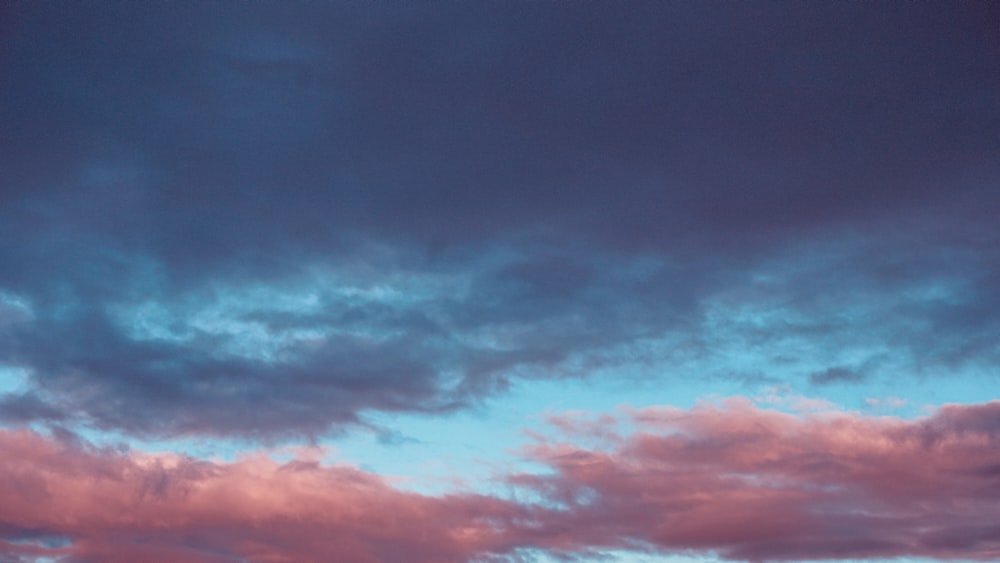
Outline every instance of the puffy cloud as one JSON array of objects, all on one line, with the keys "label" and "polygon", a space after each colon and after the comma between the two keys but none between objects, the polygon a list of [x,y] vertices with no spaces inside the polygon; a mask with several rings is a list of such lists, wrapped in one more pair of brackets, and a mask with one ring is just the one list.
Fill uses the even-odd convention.
[{"label": "puffy cloud", "polygon": [[501,524],[514,518],[520,509],[504,501],[467,493],[435,498],[399,491],[382,479],[352,467],[321,465],[315,456],[303,455],[281,464],[262,454],[252,454],[232,463],[204,461],[167,454],[124,453],[63,443],[26,431],[0,431],[0,554],[53,557],[61,561],[327,561],[331,558],[347,561],[465,561],[480,553],[504,549]]},{"label": "puffy cloud", "polygon": [[461,492],[431,496],[401,491],[385,479],[352,467],[322,464],[315,451],[302,451],[283,464],[259,452],[230,462],[101,449],[24,430],[0,432],[0,553],[23,557],[50,556],[58,560],[321,561],[332,557],[354,561],[473,561],[525,557],[538,551],[574,559],[616,549],[717,556],[734,561],[796,561],[844,558],[869,559],[909,556],[992,561],[1000,555],[998,500],[1000,496],[1000,402],[944,407],[925,419],[912,420],[830,411],[803,416],[762,409],[744,399],[729,399],[721,405],[703,405],[687,410],[658,406],[591,418],[579,412],[551,417],[563,441],[538,434],[525,453],[550,471],[506,475],[513,494],[500,497]]},{"label": "puffy cloud", "polygon": [[[555,469],[554,475],[519,475],[515,482],[531,487],[560,509],[547,514],[533,536],[546,545],[567,552],[597,546],[642,546],[653,550],[713,552],[726,559],[745,561],[792,561],[849,558],[931,557],[937,559],[996,560],[1000,553],[1000,487],[997,482],[1000,454],[1000,401],[970,406],[945,406],[928,418],[915,421],[831,411],[805,416],[762,410],[742,398],[692,409],[650,408],[634,411],[624,418],[638,427],[634,433],[617,439],[610,447],[579,446],[579,423],[573,425],[575,441],[543,440],[527,449],[531,457]],[[594,435],[606,444],[609,433],[595,428]]]}]

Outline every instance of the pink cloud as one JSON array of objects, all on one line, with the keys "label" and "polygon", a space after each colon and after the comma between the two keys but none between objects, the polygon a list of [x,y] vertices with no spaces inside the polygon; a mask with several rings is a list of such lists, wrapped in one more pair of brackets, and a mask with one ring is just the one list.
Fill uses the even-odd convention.
[{"label": "pink cloud", "polygon": [[[740,398],[718,406],[702,406],[689,410],[650,407],[627,414],[638,430],[605,450],[580,447],[578,435],[570,442],[541,441],[528,449],[529,456],[556,469],[553,476],[519,475],[513,481],[537,489],[563,508],[547,514],[534,533],[545,544],[568,551],[592,547],[641,545],[664,551],[692,550],[714,552],[727,559],[754,561],[920,556],[1000,561],[1000,401],[974,406],[946,406],[927,419],[914,421],[831,412],[809,415],[792,415],[760,409]],[[587,427],[577,420],[574,430]]]},{"label": "pink cloud", "polygon": [[328,466],[301,460],[281,464],[261,455],[232,463],[215,463],[171,456],[153,456],[93,450],[65,445],[28,431],[0,431],[0,537],[27,533],[70,538],[71,545],[46,549],[32,542],[0,544],[0,554],[71,556],[76,559],[116,562],[231,561],[245,559],[264,562],[297,561],[463,561],[478,553],[502,550],[502,534],[493,522],[513,519],[517,506],[494,498],[467,494],[436,498],[395,490],[378,477],[350,467]]},{"label": "pink cloud", "polygon": [[765,410],[739,399],[693,409],[647,408],[618,415],[616,425],[607,415],[551,417],[559,440],[537,436],[527,455],[551,468],[551,473],[514,475],[507,477],[532,503],[462,492],[434,497],[398,490],[377,476],[352,467],[323,465],[307,452],[284,464],[259,453],[228,464],[181,457],[95,449],[22,430],[0,430],[0,554],[8,561],[32,561],[43,555],[66,561],[214,562],[219,561],[470,561],[496,556],[513,559],[520,548],[548,550],[571,556],[609,548],[716,554],[731,560],[758,561],[925,556],[940,559],[1000,560],[1000,402],[942,408],[930,417],[915,421],[829,411],[795,415]]}]

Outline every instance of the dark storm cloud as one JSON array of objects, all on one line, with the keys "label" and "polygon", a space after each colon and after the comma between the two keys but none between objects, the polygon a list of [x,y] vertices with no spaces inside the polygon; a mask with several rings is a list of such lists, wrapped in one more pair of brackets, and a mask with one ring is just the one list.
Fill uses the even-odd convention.
[{"label": "dark storm cloud", "polygon": [[[643,338],[687,330],[691,348],[721,358],[712,338],[723,328],[765,348],[788,338],[872,338],[939,366],[997,362],[997,229],[1000,132],[998,49],[989,4],[894,6],[732,4],[474,4],[437,7],[255,3],[53,3],[3,6],[0,101],[0,353],[30,373],[31,393],[3,399],[6,419],[78,417],[100,427],[147,433],[234,432],[255,436],[307,432],[356,421],[364,409],[435,411],[457,408],[503,389],[512,377],[566,376],[568,360],[611,361],[604,352]],[[782,319],[764,322],[708,318],[720,301],[778,311]],[[299,290],[320,295],[310,306],[279,306],[246,294],[260,285],[286,297]],[[855,316],[837,313],[837,295],[856,305]],[[354,293],[332,291],[346,277]]]},{"label": "dark storm cloud", "polygon": [[[939,186],[946,176],[989,164],[997,146],[996,55],[989,28],[974,5],[960,11],[924,6],[907,10],[775,5],[686,7],[639,4],[627,11],[608,5],[575,10],[541,6],[456,6],[444,11],[306,8],[293,10],[275,4],[157,7],[111,3],[98,7],[60,4],[24,18],[7,59],[5,154],[11,154],[12,191],[49,204],[85,198],[102,211],[98,225],[83,225],[118,239],[127,234],[178,266],[244,259],[248,247],[265,256],[284,243],[316,252],[354,230],[426,244],[462,245],[540,222],[586,230],[581,235],[656,247],[720,242],[713,237],[752,237],[938,199],[988,192],[986,186]],[[106,178],[83,196],[80,176],[94,168],[121,166],[122,162],[148,172],[148,178]],[[129,204],[161,214],[152,226],[137,225]],[[115,207],[123,190],[115,182],[128,183],[132,195]]]}]

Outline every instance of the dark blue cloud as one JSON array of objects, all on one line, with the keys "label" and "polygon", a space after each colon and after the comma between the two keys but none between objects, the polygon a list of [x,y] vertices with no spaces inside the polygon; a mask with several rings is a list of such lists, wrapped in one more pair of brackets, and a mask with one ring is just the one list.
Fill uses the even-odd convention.
[{"label": "dark blue cloud", "polygon": [[[376,5],[51,2],[3,6],[0,107],[0,351],[6,363],[28,370],[31,389],[5,395],[0,406],[5,420],[82,420],[97,427],[149,434],[234,433],[257,437],[309,433],[359,421],[366,410],[440,412],[468,406],[503,390],[513,378],[576,376],[586,366],[614,362],[634,343],[666,338],[660,361],[686,354],[756,372],[794,361],[794,349],[861,348],[862,340],[900,351],[900,360],[869,349],[857,359],[827,355],[797,366],[816,383],[846,381],[829,369],[862,364],[870,378],[887,377],[917,363],[935,369],[995,365],[1000,261],[995,209],[1000,205],[998,51],[990,4],[895,6],[634,3],[626,10],[612,4],[457,4],[427,8]],[[733,357],[726,340],[767,352],[760,366]]]}]

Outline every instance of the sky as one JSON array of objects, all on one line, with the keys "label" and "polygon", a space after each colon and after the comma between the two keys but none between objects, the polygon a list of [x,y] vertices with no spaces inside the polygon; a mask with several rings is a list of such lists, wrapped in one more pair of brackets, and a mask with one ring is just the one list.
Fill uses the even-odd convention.
[{"label": "sky", "polygon": [[0,563],[178,562],[539,562],[698,563],[999,561],[1000,549],[1000,10],[995,2],[561,2],[547,1],[417,2],[32,0],[0,2]]}]

